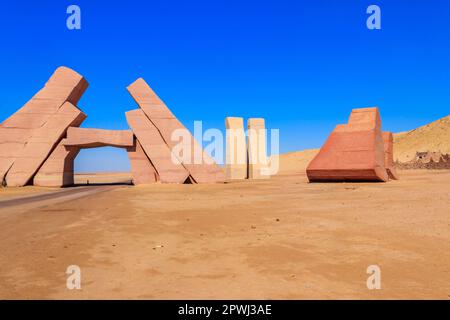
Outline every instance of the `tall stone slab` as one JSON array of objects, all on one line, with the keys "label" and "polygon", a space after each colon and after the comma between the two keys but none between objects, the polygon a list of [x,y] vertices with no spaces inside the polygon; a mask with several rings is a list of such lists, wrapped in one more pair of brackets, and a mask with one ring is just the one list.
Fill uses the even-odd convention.
[{"label": "tall stone slab", "polygon": [[55,114],[51,116],[43,126],[33,131],[32,135],[22,150],[17,156],[6,177],[6,182],[8,186],[23,186],[29,183],[32,178],[66,133],[67,128],[71,126],[79,126],[86,117],[80,110],[69,102],[65,102],[58,110]]},{"label": "tall stone slab", "polygon": [[88,84],[83,77],[71,69],[64,67],[60,67],[53,74],[42,89],[35,94],[25,105],[0,125],[0,180],[6,183],[5,178],[6,174],[13,164],[15,160],[22,152],[24,147],[32,136],[34,131],[42,127],[59,109],[66,101],[70,102],[75,105],[79,100],[88,86]]},{"label": "tall stone slab", "polygon": [[64,187],[74,185],[74,161],[80,150],[80,148],[76,147],[65,146],[65,139],[63,139],[47,159],[34,177],[33,184],[37,186],[52,187]]},{"label": "tall stone slab", "polygon": [[177,159],[172,153],[170,149],[162,137],[158,129],[147,117],[141,109],[138,109],[126,112],[127,121],[130,127],[137,139],[140,143],[145,153],[152,163],[157,172],[159,178],[162,183],[184,183],[189,180],[190,174],[186,169]]},{"label": "tall stone slab", "polygon": [[399,179],[398,175],[394,166],[393,149],[393,134],[390,132],[383,132],[382,134],[383,138],[385,155],[385,166],[390,179],[394,180],[398,180]]},{"label": "tall stone slab", "polygon": [[337,125],[315,158],[311,161],[306,170],[308,178],[312,182],[329,181],[379,181],[384,182],[388,180],[388,175],[385,166],[385,155],[384,146],[381,129],[381,121],[378,108],[365,108],[361,109],[354,109],[351,114],[348,124],[344,125]]},{"label": "tall stone slab", "polygon": [[226,133],[226,162],[225,166],[226,178],[229,180],[239,180],[246,179],[248,175],[247,168],[247,161],[248,163],[246,141],[243,118],[235,117],[228,117],[225,119]]},{"label": "tall stone slab", "polygon": [[156,170],[151,162],[145,153],[139,141],[136,139],[133,147],[127,149],[128,155],[130,161],[133,178],[133,185],[151,184],[157,182],[159,179]]},{"label": "tall stone slab", "polygon": [[265,179],[270,178],[269,171],[269,164],[267,154],[266,136],[265,121],[263,118],[250,118],[247,122],[248,136],[247,143],[248,149],[248,179]]},{"label": "tall stone slab", "polygon": [[[203,149],[185,127],[173,114],[165,104],[155,93],[141,77],[130,85],[127,89],[136,102],[148,118],[158,130],[168,147],[173,151],[183,145],[183,152],[172,152],[188,171],[192,179],[197,183],[206,183],[225,182],[225,177],[223,171]],[[183,136],[179,140],[174,139],[174,135]],[[187,140],[182,142],[180,140]]]}]

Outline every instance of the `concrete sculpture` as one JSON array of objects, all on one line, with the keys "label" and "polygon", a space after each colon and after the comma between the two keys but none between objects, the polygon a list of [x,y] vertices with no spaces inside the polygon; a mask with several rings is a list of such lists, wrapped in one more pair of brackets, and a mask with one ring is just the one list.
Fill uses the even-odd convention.
[{"label": "concrete sculpture", "polygon": [[[5,186],[9,180],[10,185],[23,185],[29,182],[31,176],[35,173],[46,157],[56,145],[58,137],[65,132],[54,132],[51,124],[46,125],[51,118],[55,124],[58,118],[68,118],[62,114],[69,111],[74,125],[81,121],[83,116],[80,111],[76,111],[71,105],[75,106],[89,85],[82,76],[70,69],[61,66],[54,73],[41,90],[34,95],[30,101],[0,125],[0,179]],[[55,141],[48,140],[46,145],[41,143],[46,131],[54,136]],[[33,152],[34,147],[39,148],[39,154],[32,160],[27,160],[27,153]],[[35,147],[27,146],[30,140]]]},{"label": "concrete sculpture", "polygon": [[265,122],[263,118],[250,118],[247,123],[248,131],[248,179],[263,179],[270,178],[268,170],[268,163],[266,143],[266,137]]},{"label": "concrete sculpture", "polygon": [[[157,128],[164,143],[173,151],[179,142],[174,139],[174,134],[177,131],[184,134],[189,139],[188,148],[190,151],[190,156],[186,158],[180,158],[175,152],[171,155],[178,159],[188,173],[193,182],[198,183],[205,183],[224,182],[225,178],[223,172],[205,152],[185,127],[174,115],[165,104],[154,92],[141,77],[133,83],[127,88],[129,92],[139,106],[150,123]],[[196,158],[196,151],[200,156]],[[147,147],[143,145],[145,151]],[[130,125],[133,131],[133,126]]]},{"label": "concrete sculpture", "polygon": [[192,145],[202,153],[202,163],[196,163],[178,159],[172,150],[175,145],[171,138],[174,130],[185,130],[192,136],[167,107],[142,79],[139,79],[128,88],[141,109],[126,112],[126,118],[132,130],[113,131],[109,130],[78,128],[87,116],[76,105],[89,85],[82,76],[67,67],[59,67],[41,90],[17,112],[0,124],[0,179],[3,186],[23,186],[29,184],[58,187],[74,184],[74,160],[81,149],[109,146],[126,149],[130,160],[134,184],[143,184],[159,182],[168,183],[200,183],[223,182],[225,177],[222,171],[192,138]]},{"label": "concrete sculpture", "polygon": [[388,181],[389,177],[386,167],[386,161],[385,148],[381,128],[381,121],[378,108],[365,108],[361,109],[354,109],[351,114],[347,125],[337,125],[315,158],[311,161],[306,170],[308,178],[311,182],[320,181]]},{"label": "concrete sculpture", "polygon": [[248,175],[247,166],[248,165],[246,141],[245,135],[243,118],[235,117],[228,117],[225,119],[226,131],[226,162],[225,166],[226,178],[230,180],[239,180],[246,179]]}]

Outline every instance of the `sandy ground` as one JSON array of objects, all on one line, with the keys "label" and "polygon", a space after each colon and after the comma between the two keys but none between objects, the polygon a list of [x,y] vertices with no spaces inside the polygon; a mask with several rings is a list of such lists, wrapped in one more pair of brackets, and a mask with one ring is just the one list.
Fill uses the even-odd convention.
[{"label": "sandy ground", "polygon": [[[61,298],[68,299],[91,298],[146,298],[150,299],[239,298],[301,299],[316,298],[330,299],[365,298],[426,298],[449,299],[450,292],[450,171],[401,171],[402,180],[386,183],[307,184],[303,173],[278,176],[266,181],[249,181],[219,185],[154,185],[142,187],[125,186],[81,199],[47,206],[25,212],[11,211],[0,213],[0,298]],[[80,266],[82,275],[82,290],[66,289],[66,267],[74,264]],[[381,290],[367,290],[367,266],[375,264],[381,267]]]},{"label": "sandy ground", "polygon": [[50,188],[31,186],[26,186],[28,187],[20,188],[10,188],[0,187],[0,200],[5,199],[9,199],[15,197],[19,197],[28,196],[55,191],[59,189],[54,188]]},{"label": "sandy ground", "polygon": [[116,182],[123,183],[131,183],[132,179],[132,174],[128,172],[105,172],[103,173],[81,173],[75,174],[74,179],[75,184],[99,184],[118,183]]}]

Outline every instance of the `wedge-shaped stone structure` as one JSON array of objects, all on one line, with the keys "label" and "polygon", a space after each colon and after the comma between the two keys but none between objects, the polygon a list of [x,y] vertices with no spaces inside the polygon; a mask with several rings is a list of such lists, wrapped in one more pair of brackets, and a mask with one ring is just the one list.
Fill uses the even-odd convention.
[{"label": "wedge-shaped stone structure", "polygon": [[344,125],[338,125],[331,134],[317,155],[308,166],[306,171],[308,178],[311,182],[330,181],[379,181],[383,182],[388,180],[388,176],[385,164],[385,152],[381,128],[381,121],[378,108],[365,108],[361,109],[354,109],[351,114],[348,124]]},{"label": "wedge-shaped stone structure", "polygon": [[[178,119],[174,115],[161,99],[155,93],[141,77],[133,83],[127,88],[129,92],[149,120],[157,129],[162,139],[172,152],[172,157],[175,156],[188,172],[193,182],[198,183],[206,183],[225,182],[225,177],[223,171],[203,149],[197,142],[192,135]],[[184,152],[183,157],[174,151],[179,145],[179,141],[173,137],[180,134],[184,137],[183,138],[188,140],[187,147],[183,150],[189,149],[189,157]],[[146,147],[138,136],[146,152]],[[160,172],[156,164],[154,164],[159,174]],[[153,157],[149,158],[153,161]]]},{"label": "wedge-shaped stone structure", "polygon": [[142,109],[138,109],[126,112],[126,118],[129,125],[137,139],[140,143],[147,157],[149,158],[157,173],[159,181],[163,183],[184,183],[190,180],[190,174],[182,164],[176,161],[177,160],[172,154],[171,150],[162,137],[158,129],[147,117]]},{"label": "wedge-shaped stone structure", "polygon": [[390,132],[383,132],[382,134],[383,138],[385,155],[385,165],[389,178],[393,180],[397,180],[399,179],[398,175],[394,166],[393,151],[393,134]]},{"label": "wedge-shaped stone structure", "polygon": [[247,168],[247,164],[248,160],[247,155],[246,136],[245,135],[243,118],[237,117],[228,117],[225,119],[226,133],[226,162],[225,166],[226,178],[229,180],[239,180],[246,179],[248,175]]},{"label": "wedge-shaped stone structure", "polygon": [[266,138],[265,121],[263,118],[251,118],[247,120],[248,136],[248,179],[265,179],[270,178],[269,169],[268,167],[269,165],[267,154]]},{"label": "wedge-shaped stone structure", "polygon": [[64,67],[60,67],[54,73],[42,89],[38,92],[20,109],[0,125],[0,181],[6,184],[5,177],[17,158],[23,154],[23,150],[33,135],[35,130],[39,129],[45,125],[53,115],[55,115],[65,102],[69,102],[75,106],[88,86],[88,84],[83,77],[71,69]]},{"label": "wedge-shaped stone structure", "polygon": [[73,126],[79,126],[86,117],[80,110],[69,102],[65,102],[58,110],[43,126],[35,130],[22,150],[18,154],[6,177],[6,184],[9,186],[23,186],[29,183],[35,174],[66,133],[68,127]]}]

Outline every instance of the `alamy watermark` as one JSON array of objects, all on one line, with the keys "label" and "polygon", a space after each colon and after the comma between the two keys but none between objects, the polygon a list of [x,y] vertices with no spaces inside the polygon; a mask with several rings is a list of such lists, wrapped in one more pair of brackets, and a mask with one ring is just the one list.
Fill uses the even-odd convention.
[{"label": "alamy watermark", "polygon": [[[279,148],[280,140],[279,129],[249,129],[245,131],[242,129],[226,129],[226,138],[221,130],[213,128],[203,131],[202,121],[194,121],[194,135],[192,135],[188,129],[177,129],[172,131],[171,138],[172,146],[171,151],[172,162],[176,164],[211,164],[215,163],[221,165],[261,165],[261,174],[266,175],[275,175],[279,169]],[[270,153],[267,147],[270,144]]]},{"label": "alamy watermark", "polygon": [[367,279],[366,284],[368,289],[371,290],[380,290],[381,288],[381,268],[377,265],[370,265],[369,267],[368,265],[366,272],[370,275]]},{"label": "alamy watermark", "polygon": [[80,290],[81,288],[81,269],[79,266],[75,265],[71,265],[67,267],[66,272],[68,276],[66,280],[66,285],[67,289],[72,290],[77,289],[75,290]]},{"label": "alamy watermark", "polygon": [[81,10],[79,6],[77,5],[70,5],[69,7],[68,5],[66,12],[69,16],[68,16],[66,21],[66,25],[69,30],[80,30],[81,28]]},{"label": "alamy watermark", "polygon": [[368,29],[371,30],[380,30],[381,28],[381,8],[377,5],[371,5],[367,8],[366,13],[370,15],[367,19],[366,24]]}]

